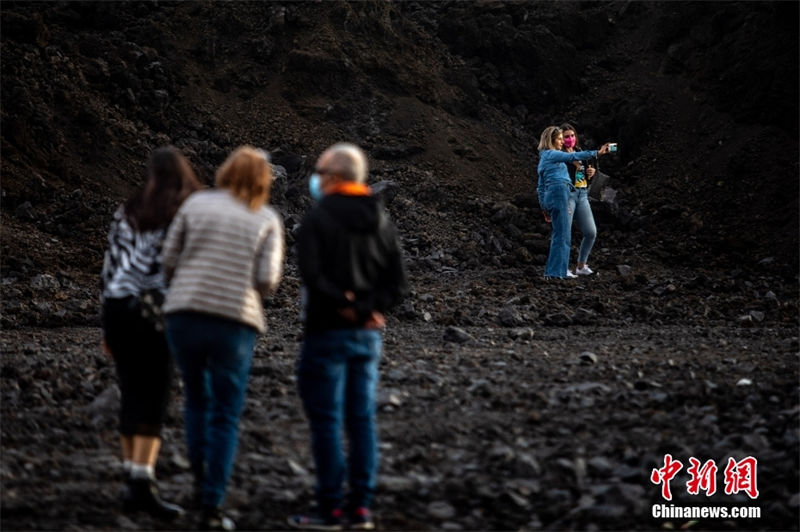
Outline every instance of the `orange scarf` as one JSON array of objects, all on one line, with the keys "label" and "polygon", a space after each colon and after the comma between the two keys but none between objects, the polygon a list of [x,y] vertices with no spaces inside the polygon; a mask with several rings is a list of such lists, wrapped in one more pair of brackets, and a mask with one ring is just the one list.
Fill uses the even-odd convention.
[{"label": "orange scarf", "polygon": [[348,181],[343,181],[332,185],[325,190],[325,195],[338,194],[348,196],[367,196],[371,195],[371,188],[365,184]]}]

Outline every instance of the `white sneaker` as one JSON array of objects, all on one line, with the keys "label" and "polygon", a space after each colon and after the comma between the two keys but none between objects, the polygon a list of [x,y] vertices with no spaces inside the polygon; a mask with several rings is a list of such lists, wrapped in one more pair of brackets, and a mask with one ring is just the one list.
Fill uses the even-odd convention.
[{"label": "white sneaker", "polygon": [[576,278],[577,276],[577,275],[573,273],[568,269],[566,273],[566,278]]},{"label": "white sneaker", "polygon": [[590,275],[594,273],[588,266],[588,264],[581,268],[576,268],[575,273],[578,275]]}]

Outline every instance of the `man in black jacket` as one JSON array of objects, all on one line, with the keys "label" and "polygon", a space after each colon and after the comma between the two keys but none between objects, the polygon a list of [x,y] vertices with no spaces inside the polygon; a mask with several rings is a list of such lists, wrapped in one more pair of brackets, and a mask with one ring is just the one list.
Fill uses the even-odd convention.
[{"label": "man in black jacket", "polygon": [[[304,286],[304,314],[305,334],[298,366],[298,388],[311,427],[313,452],[317,476],[316,496],[318,505],[317,514],[291,516],[288,524],[300,528],[331,530],[341,529],[345,512],[351,529],[372,529],[374,525],[369,509],[375,489],[378,458],[375,401],[385,311],[400,301],[409,291],[396,230],[383,207],[366,184],[367,164],[363,151],[351,144],[336,144],[321,154],[310,182],[311,194],[320,200],[307,214],[300,228],[297,243],[299,267]],[[340,433],[344,423],[350,446],[349,460],[345,464]],[[347,507],[343,503],[342,485],[347,471],[350,490]]]}]

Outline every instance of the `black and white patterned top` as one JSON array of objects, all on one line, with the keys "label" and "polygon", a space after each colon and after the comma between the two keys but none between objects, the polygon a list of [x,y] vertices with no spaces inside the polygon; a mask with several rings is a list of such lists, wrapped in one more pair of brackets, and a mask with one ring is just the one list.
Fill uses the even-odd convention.
[{"label": "black and white patterned top", "polygon": [[166,282],[160,257],[163,240],[166,233],[166,228],[153,231],[138,232],[131,226],[121,205],[115,213],[108,236],[108,247],[105,254],[101,277],[102,287],[102,298],[123,298],[131,296],[137,297],[145,290],[159,290],[166,293]]}]

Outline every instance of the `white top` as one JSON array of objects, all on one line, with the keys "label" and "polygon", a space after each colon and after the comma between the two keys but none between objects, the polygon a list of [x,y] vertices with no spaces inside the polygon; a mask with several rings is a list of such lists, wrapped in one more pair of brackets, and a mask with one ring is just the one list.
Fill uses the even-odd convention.
[{"label": "white top", "polygon": [[251,325],[262,333],[267,329],[263,311],[261,287],[266,293],[277,287],[283,269],[284,247],[284,233],[282,219],[272,207],[264,206],[255,211],[249,210],[244,202],[234,197],[225,189],[212,189],[195,192],[181,206],[170,227],[163,245],[162,261],[168,274],[174,269],[164,307],[165,314],[183,311],[207,313]]}]

